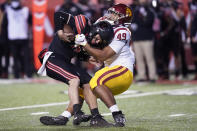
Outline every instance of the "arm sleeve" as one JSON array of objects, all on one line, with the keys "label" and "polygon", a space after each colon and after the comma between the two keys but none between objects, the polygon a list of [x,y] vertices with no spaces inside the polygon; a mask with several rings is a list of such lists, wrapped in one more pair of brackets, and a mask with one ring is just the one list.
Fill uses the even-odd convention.
[{"label": "arm sleeve", "polygon": [[64,24],[68,24],[72,16],[71,14],[66,13],[62,11],[57,11],[59,12],[55,12],[54,17],[55,31],[56,32],[59,30],[63,29]]},{"label": "arm sleeve", "polygon": [[121,41],[115,40],[117,41],[113,40],[110,44],[109,46],[111,47],[114,52],[116,52],[116,54],[120,51],[125,44],[123,41]]}]

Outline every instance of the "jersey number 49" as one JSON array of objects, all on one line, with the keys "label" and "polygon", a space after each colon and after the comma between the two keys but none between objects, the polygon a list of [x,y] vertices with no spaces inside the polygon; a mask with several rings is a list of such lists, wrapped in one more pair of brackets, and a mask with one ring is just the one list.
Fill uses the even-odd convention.
[{"label": "jersey number 49", "polygon": [[126,33],[119,33],[117,36],[118,39],[121,40],[126,40]]}]

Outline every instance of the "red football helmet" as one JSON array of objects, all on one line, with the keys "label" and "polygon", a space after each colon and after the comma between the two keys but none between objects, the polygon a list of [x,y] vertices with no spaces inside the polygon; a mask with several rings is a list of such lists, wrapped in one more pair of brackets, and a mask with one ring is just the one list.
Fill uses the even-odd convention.
[{"label": "red football helmet", "polygon": [[106,12],[105,16],[110,23],[113,24],[119,24],[130,23],[132,19],[133,14],[131,9],[127,6],[124,4],[118,4],[116,5],[115,5],[108,9],[107,14]]}]

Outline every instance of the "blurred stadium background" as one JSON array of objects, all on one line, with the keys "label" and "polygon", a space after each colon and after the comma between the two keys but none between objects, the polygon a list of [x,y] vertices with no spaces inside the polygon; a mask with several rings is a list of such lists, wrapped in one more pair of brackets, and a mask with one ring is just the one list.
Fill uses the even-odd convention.
[{"label": "blurred stadium background", "polygon": [[[37,58],[38,53],[44,48],[49,46],[53,36],[54,32],[54,23],[53,18],[54,12],[64,7],[64,3],[68,3],[72,2],[76,5],[70,5],[65,8],[70,9],[70,13],[82,13],[89,17],[93,22],[105,13],[106,9],[110,7],[110,5],[117,3],[124,3],[131,6],[132,8],[137,5],[137,0],[119,1],[121,0],[75,0],[55,0],[57,1],[50,0],[46,0],[44,4],[42,0],[21,0],[21,4],[28,7],[32,16],[32,24],[30,27],[28,41],[29,39],[28,47],[29,45],[29,54],[31,58],[29,58],[29,63],[31,70],[32,75],[29,76],[30,78],[36,74],[36,70],[40,67],[40,63]],[[180,73],[178,74],[180,80],[195,79],[196,67],[195,68],[194,58],[191,49],[191,45],[185,41],[181,44],[184,46],[184,57],[180,58],[185,60],[180,60],[179,65],[180,63],[182,69],[178,69]],[[10,62],[7,62],[6,58],[6,53],[1,54],[1,63],[0,78],[13,78],[13,74],[14,74],[13,70],[14,66],[12,59],[12,53],[8,53],[11,59]],[[186,22],[189,21],[187,17],[189,16],[191,11],[189,5],[193,0],[177,0],[181,5],[181,10],[183,11]],[[161,2],[170,1],[175,1],[173,0],[148,0],[150,7],[154,9],[155,13],[160,13],[157,8],[162,6]],[[175,60],[172,53],[170,53],[169,58],[169,62],[162,61],[168,63],[168,70],[171,72],[175,72],[176,69]],[[165,68],[163,67],[159,67],[158,58],[155,58],[156,65],[158,75],[161,76],[163,75],[159,73],[162,72],[160,68]],[[5,4],[11,0],[0,0],[1,8],[5,8]],[[6,46],[10,45],[8,40],[1,45],[2,50],[10,50],[8,48],[3,49],[4,44]],[[18,78],[24,78],[24,70],[22,65],[20,73],[23,74]],[[88,65],[89,71],[94,70],[94,66],[93,68],[92,65]],[[156,52],[160,52],[158,51],[156,46],[154,52],[156,57],[157,56]],[[193,4],[194,10],[196,12],[196,6],[197,5]],[[156,32],[154,37],[156,38],[158,33]],[[7,73],[7,66],[9,67],[9,71]],[[155,40],[155,45],[157,45],[157,40]],[[153,2],[157,2],[156,6]],[[187,77],[187,75],[188,74],[191,76]],[[75,10],[75,6],[78,8]],[[168,7],[164,7],[168,10]],[[79,9],[81,11],[75,11]],[[183,65],[186,64],[186,67]],[[137,68],[136,73],[137,75]],[[194,1],[195,4],[195,0]]]}]

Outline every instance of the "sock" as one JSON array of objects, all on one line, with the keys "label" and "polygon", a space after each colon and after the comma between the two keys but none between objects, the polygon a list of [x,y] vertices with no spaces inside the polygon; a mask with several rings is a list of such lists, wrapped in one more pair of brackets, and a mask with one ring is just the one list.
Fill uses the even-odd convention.
[{"label": "sock", "polygon": [[108,109],[112,112],[116,112],[120,111],[117,105],[116,104],[112,106]]},{"label": "sock", "polygon": [[93,108],[95,109],[91,109],[91,112],[92,116],[98,115],[99,113],[98,108]]},{"label": "sock", "polygon": [[73,107],[74,114],[75,114],[81,110],[81,105],[79,104],[74,104]]},{"label": "sock", "polygon": [[68,118],[70,118],[72,116],[70,112],[66,111],[65,111],[60,115]]}]

